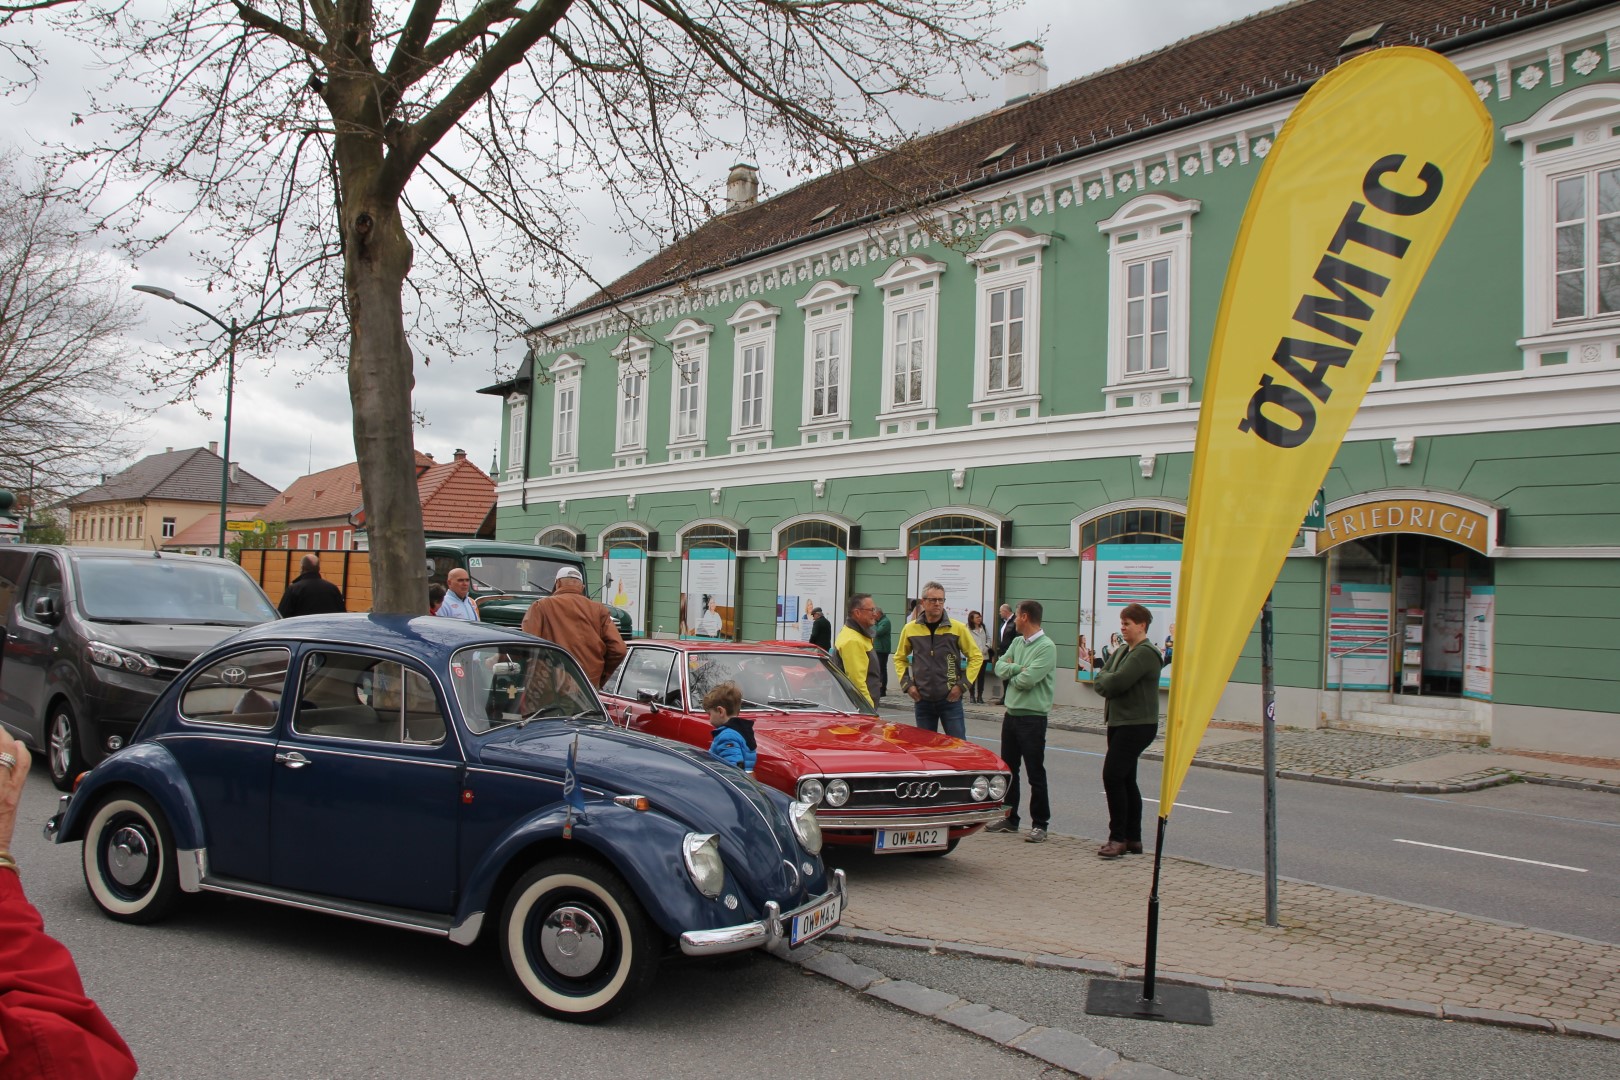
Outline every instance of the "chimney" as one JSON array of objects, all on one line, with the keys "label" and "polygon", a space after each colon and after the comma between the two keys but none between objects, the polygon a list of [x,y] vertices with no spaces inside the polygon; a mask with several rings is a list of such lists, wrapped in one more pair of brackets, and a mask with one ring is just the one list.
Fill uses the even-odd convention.
[{"label": "chimney", "polygon": [[1047,90],[1047,68],[1044,62],[1042,46],[1034,42],[1024,42],[1012,47],[1009,51],[1010,60],[1004,75],[1004,89],[1007,104],[1012,104]]},{"label": "chimney", "polygon": [[218,447],[219,445],[217,441],[210,441],[208,444],[208,449],[210,453],[217,456],[218,452]]},{"label": "chimney", "polygon": [[759,189],[758,167],[749,162],[737,162],[728,175],[726,188],[727,212],[733,212],[755,205]]},{"label": "chimney", "polygon": [[461,448],[454,449],[453,456],[454,460],[458,462],[465,460],[467,455],[465,450]]},{"label": "chimney", "polygon": [[175,449],[171,446],[166,446],[164,453],[172,453]]}]

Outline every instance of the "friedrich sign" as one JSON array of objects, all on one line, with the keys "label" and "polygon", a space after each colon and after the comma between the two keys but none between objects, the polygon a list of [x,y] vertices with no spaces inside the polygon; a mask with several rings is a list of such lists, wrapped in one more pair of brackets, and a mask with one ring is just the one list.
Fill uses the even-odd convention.
[{"label": "friedrich sign", "polygon": [[1321,552],[1351,540],[1377,535],[1400,533],[1427,535],[1452,541],[1486,555],[1491,539],[1490,521],[1486,514],[1438,502],[1414,499],[1395,499],[1364,504],[1328,513],[1324,527],[1318,534],[1318,551]]}]

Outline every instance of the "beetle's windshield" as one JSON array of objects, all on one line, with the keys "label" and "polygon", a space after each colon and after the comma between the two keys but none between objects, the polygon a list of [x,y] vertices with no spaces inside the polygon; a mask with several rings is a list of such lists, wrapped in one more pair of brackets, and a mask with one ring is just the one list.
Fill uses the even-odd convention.
[{"label": "beetle's windshield", "polygon": [[450,672],[455,692],[469,730],[480,734],[503,725],[546,719],[571,719],[602,715],[597,697],[577,663],[561,649],[544,645],[477,646],[460,650],[452,657]]},{"label": "beetle's windshield", "polygon": [[688,655],[691,700],[699,703],[711,688],[727,681],[737,684],[744,699],[744,711],[831,711],[843,713],[868,713],[873,711],[843,675],[832,668],[819,651],[806,650],[792,653],[758,653],[729,651],[693,652]]}]

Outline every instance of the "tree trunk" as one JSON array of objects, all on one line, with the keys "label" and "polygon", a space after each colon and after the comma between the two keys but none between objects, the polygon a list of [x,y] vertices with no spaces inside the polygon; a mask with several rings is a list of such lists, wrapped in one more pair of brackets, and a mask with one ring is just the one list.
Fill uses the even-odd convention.
[{"label": "tree trunk", "polygon": [[348,375],[353,414],[354,442],[361,475],[373,590],[372,611],[382,613],[425,614],[427,610],[425,544],[416,468],[412,411],[413,359],[406,337],[402,304],[403,286],[412,262],[413,249],[400,221],[397,202],[387,206],[363,195],[344,200],[345,270],[351,325]]}]

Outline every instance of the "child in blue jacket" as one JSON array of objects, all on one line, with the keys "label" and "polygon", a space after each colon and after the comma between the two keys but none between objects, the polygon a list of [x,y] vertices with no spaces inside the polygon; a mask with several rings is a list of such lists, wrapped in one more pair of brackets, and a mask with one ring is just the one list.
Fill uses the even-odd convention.
[{"label": "child in blue jacket", "polygon": [[731,681],[716,686],[707,693],[702,702],[715,729],[709,751],[712,756],[749,772],[754,769],[757,758],[753,720],[739,717],[743,698],[740,689]]}]

